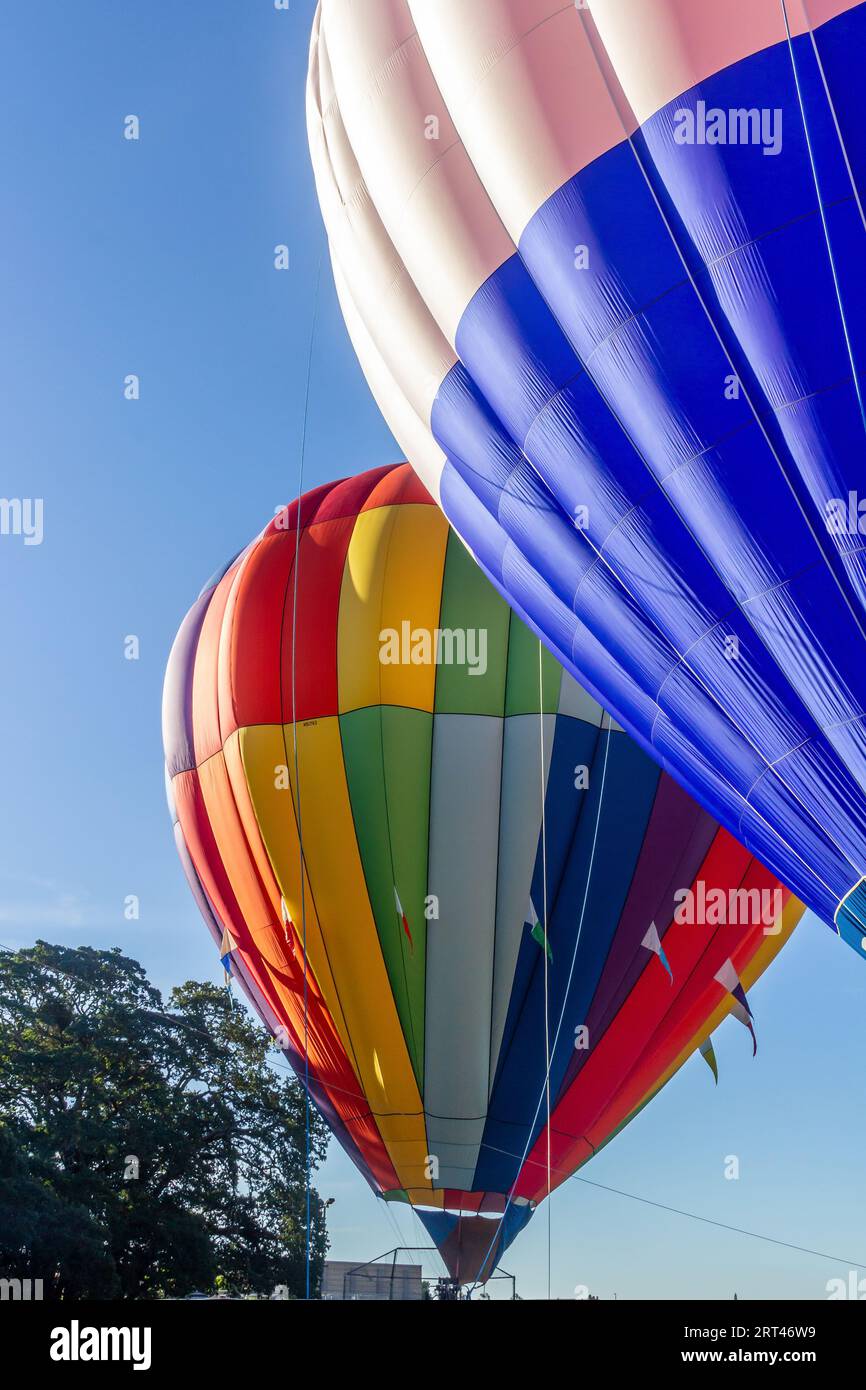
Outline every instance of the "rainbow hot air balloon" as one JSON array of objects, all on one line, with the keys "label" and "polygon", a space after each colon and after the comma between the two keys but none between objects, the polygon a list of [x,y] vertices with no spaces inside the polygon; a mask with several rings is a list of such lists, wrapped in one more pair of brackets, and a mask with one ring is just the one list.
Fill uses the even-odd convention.
[{"label": "rainbow hot air balloon", "polygon": [[309,140],[343,314],[370,384],[400,444],[494,583],[565,665],[663,767],[851,943],[861,948],[866,930],[866,420],[863,373],[866,344],[866,124],[863,113],[866,4],[847,0],[418,0],[323,0],[313,30],[308,90]]},{"label": "rainbow hot air balloon", "polygon": [[[337,1137],[378,1194],[416,1207],[456,1279],[483,1278],[549,1188],[562,1182],[641,1107],[731,1010],[752,1029],[749,987],[787,939],[803,908],[758,862],[649,759],[553,659],[494,591],[408,466],[402,464],[319,488],[283,513],[201,595],[179,629],[166,676],[163,726],[177,848],[222,960],[281,1043]],[[550,1048],[550,1164],[548,1168],[546,1052]]]}]

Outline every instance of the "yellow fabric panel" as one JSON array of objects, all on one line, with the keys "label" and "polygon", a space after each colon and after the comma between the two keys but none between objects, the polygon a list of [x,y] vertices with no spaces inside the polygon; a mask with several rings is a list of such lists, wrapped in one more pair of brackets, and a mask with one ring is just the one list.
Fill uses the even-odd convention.
[{"label": "yellow fabric panel", "polygon": [[435,1209],[444,1209],[445,1201],[445,1194],[443,1189],[432,1191],[428,1188],[413,1188],[406,1190],[405,1194],[409,1204],[413,1206],[418,1206]]},{"label": "yellow fabric panel", "polygon": [[[285,901],[292,920],[300,929],[302,921],[300,853],[292,788],[277,788],[276,770],[292,763],[292,746],[290,741],[287,755],[284,731],[278,724],[240,729],[237,736],[240,759],[259,833],[281,896]],[[307,872],[305,876],[303,914],[306,924],[308,974],[312,976],[326,1003],[346,1053],[358,1075],[351,1043],[337,996],[336,987],[322,940],[321,930]]]},{"label": "yellow fabric panel", "polygon": [[[306,875],[305,898],[308,961],[350,1057],[402,1186],[431,1186],[424,1173],[428,1151],[422,1105],[384,965],[358,850],[345,776],[338,717],[307,721],[298,727],[298,752]],[[301,922],[299,849],[295,813],[297,803],[291,725],[285,731],[294,805],[286,803],[287,793],[274,786],[274,768],[287,762],[282,729],[273,725],[240,730],[241,754],[257,820],[280,890],[294,921]]]},{"label": "yellow fabric panel", "polygon": [[443,569],[449,524],[439,509],[422,503],[376,508],[358,515],[344,566],[338,625],[338,695],[340,712],[382,704],[399,705],[433,711],[436,679],[436,664],[385,664],[380,661],[380,634],[388,628],[401,635],[403,622],[432,634],[439,625]]},{"label": "yellow fabric panel", "polygon": [[424,1174],[428,1151],[421,1099],[388,979],[359,854],[344,768],[339,720],[336,716],[306,722],[298,726],[300,806],[304,838],[305,859],[331,964],[363,1088],[401,1182],[405,1186],[429,1186]]},{"label": "yellow fabric panel", "polygon": [[[776,935],[767,935],[751,959],[739,974],[744,990],[748,990],[766,969],[789,939],[805,911],[805,905],[792,895],[784,906],[782,914],[782,930]],[[684,1063],[723,1021],[730,1014],[734,1001],[727,995],[705,1024],[641,1100],[628,1119],[655,1094],[659,1091]]]},{"label": "yellow fabric panel", "polygon": [[[303,996],[303,954],[293,954],[287,942],[282,917],[281,892],[261,836],[249,790],[240,747],[240,734],[237,730],[225,744],[223,752],[233,794],[250,853],[268,897],[272,916],[267,926],[250,929],[257,949],[266,966],[274,989],[285,1007],[287,1016],[298,1039],[303,1039],[305,1028]],[[307,1026],[311,1060],[324,1080],[331,1077],[338,1063],[337,1048],[347,1051],[332,1019],[326,1036],[319,1037],[308,1011]],[[314,1008],[317,1001],[324,1003],[315,972],[310,964],[307,974],[307,991]],[[281,794],[288,800],[291,792],[286,791]],[[312,1044],[315,1039],[316,1052],[313,1056]],[[281,730],[277,729],[280,742],[282,748]]]}]

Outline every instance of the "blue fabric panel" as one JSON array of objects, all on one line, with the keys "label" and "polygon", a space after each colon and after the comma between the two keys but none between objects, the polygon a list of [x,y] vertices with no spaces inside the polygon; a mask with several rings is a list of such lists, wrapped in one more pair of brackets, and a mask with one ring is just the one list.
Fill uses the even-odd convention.
[{"label": "blue fabric panel", "polygon": [[860,882],[849,894],[840,906],[836,920],[837,929],[843,937],[863,949],[866,944],[866,883]]},{"label": "blue fabric panel", "polygon": [[[504,1252],[525,1227],[533,1214],[535,1208],[528,1204],[509,1204],[501,1217],[462,1217],[469,1224],[475,1225],[482,1220],[489,1228],[490,1244],[486,1246],[482,1243],[478,1270],[462,1269],[461,1282],[468,1283],[479,1277],[482,1266],[487,1264],[488,1255],[493,1254],[492,1264],[496,1265]],[[446,1211],[429,1210],[415,1207],[415,1211],[436,1246],[441,1249],[454,1235],[461,1220],[458,1214]]]},{"label": "blue fabric panel", "polygon": [[[437,1246],[441,1246],[453,1233],[460,1219],[458,1214],[453,1212],[415,1208],[416,1214],[422,1222],[431,1238]],[[491,1233],[492,1235],[495,1223],[491,1220]]]},{"label": "blue fabric panel", "polygon": [[[866,162],[866,143],[854,102],[866,40],[866,5],[822,27],[815,39],[845,144],[844,155],[809,36],[768,49],[711,78],[652,117],[633,139],[611,150],[553,194],[526,227],[517,255],[501,266],[468,305],[456,335],[460,361],[439,390],[431,425],[448,458],[441,490],[445,509],[496,584],[559,657],[643,745],[826,920],[866,871],[866,552],[858,526],[833,534],[826,505],[865,490],[861,370],[866,339],[866,234],[856,199]],[[775,155],[756,144],[678,144],[683,110],[700,117],[699,102],[724,111],[752,106],[780,113],[782,141]],[[576,267],[574,249],[588,247],[589,268]]]},{"label": "blue fabric panel", "polygon": [[[833,108],[850,169],[862,204],[866,201],[866,126],[863,121],[862,102],[862,80],[857,80],[858,67],[862,74],[862,55],[864,20],[861,6],[838,17],[831,23],[822,26],[815,34],[815,44],[823,74],[832,97]],[[826,100],[823,90],[812,94],[809,111]]]},{"label": "blue fabric panel", "polygon": [[[586,628],[579,629],[551,594],[535,570],[519,554],[449,462],[443,474],[443,504],[460,532],[476,537],[475,554],[491,581],[513,606],[523,621],[558,653],[566,666],[594,697],[615,711],[630,710],[629,730],[637,742],[680,781],[722,823],[736,827],[762,862],[775,865],[781,879],[827,921],[831,921],[837,900],[836,892],[791,843],[753,814],[728,779],[730,769],[722,762],[718,767],[696,750],[681,730],[636,685]],[[826,837],[822,837],[823,854],[832,867],[830,876],[842,880],[850,874],[844,858]],[[788,823],[796,829],[802,818],[804,839],[822,832],[796,805]],[[718,706],[710,708],[724,730],[728,725]],[[533,615],[543,611],[548,627],[542,628]],[[574,630],[573,660],[565,655]],[[692,688],[692,701],[702,699],[700,688]]]},{"label": "blue fabric panel", "polygon": [[[546,800],[548,839],[548,936],[553,958],[548,967],[548,1003],[551,1026],[551,1095],[555,1098],[573,1056],[575,1028],[585,1020],[618,924],[648,823],[660,776],[658,768],[623,734],[603,731],[595,740],[587,791],[575,792],[573,767],[587,761],[587,732],[570,719],[557,721]],[[547,1123],[542,1087],[546,1069],[544,952],[527,933],[523,939],[474,1184],[477,1190],[509,1191],[521,1167],[521,1157]],[[533,901],[539,914],[543,912],[543,866],[540,846],[533,882]],[[561,1018],[558,1040],[554,1029]]]}]

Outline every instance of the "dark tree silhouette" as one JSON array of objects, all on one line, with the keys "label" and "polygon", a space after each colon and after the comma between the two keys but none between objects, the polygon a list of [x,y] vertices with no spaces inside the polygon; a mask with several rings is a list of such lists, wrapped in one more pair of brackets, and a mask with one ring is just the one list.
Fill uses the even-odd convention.
[{"label": "dark tree silhouette", "polygon": [[[154,1298],[222,1287],[238,1293],[271,1294],[278,1285],[303,1298],[305,1250],[305,1112],[303,1090],[250,1015],[214,985],[189,982],[172,991],[167,1007],[139,964],[120,952],[37,943],[35,947],[0,954],[0,1276],[43,1279],[45,1297]],[[313,1294],[317,1293],[327,1244],[324,1205],[314,1189],[311,1200]],[[324,1158],[328,1134],[317,1112],[311,1111],[312,1166]]]}]

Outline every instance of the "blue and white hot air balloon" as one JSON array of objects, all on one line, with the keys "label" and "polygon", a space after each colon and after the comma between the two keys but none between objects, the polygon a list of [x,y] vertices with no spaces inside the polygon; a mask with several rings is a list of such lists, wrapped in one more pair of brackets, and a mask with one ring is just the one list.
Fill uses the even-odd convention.
[{"label": "blue and white hot air balloon", "polygon": [[859,948],[866,932],[866,438],[863,371],[866,348],[866,124],[863,120],[866,2],[832,0],[322,0],[312,35],[307,117],[316,179],[345,320],[373,392],[403,450],[492,581],[567,667],[645,748],[828,923]]}]

